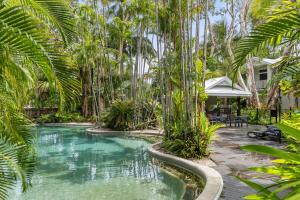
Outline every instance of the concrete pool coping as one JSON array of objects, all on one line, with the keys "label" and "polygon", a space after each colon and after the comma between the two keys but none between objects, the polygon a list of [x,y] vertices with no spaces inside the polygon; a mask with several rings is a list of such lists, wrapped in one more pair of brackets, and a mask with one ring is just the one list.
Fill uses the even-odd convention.
[{"label": "concrete pool coping", "polygon": [[[161,142],[150,145],[148,149],[151,155],[156,158],[171,165],[178,167],[182,169],[190,172],[205,181],[205,185],[203,190],[201,194],[195,200],[216,200],[220,197],[223,187],[223,181],[222,177],[219,172],[212,168],[189,160],[178,157],[173,155],[167,154],[155,149],[155,147],[159,147]],[[140,135],[159,136],[163,136],[163,131],[159,130],[150,130],[128,131],[115,131],[103,129],[95,128],[89,128],[85,131],[91,135],[115,136],[122,135],[129,135],[136,136]]]},{"label": "concrete pool coping", "polygon": [[147,130],[143,130],[125,131],[117,131],[108,129],[90,128],[89,128],[85,131],[89,134],[94,135],[110,135],[114,136],[119,135],[142,135],[159,136],[163,136],[163,131],[159,130],[153,130],[151,129]]},{"label": "concrete pool coping", "polygon": [[76,126],[81,127],[90,127],[95,125],[94,123],[86,122],[70,122],[66,123],[41,123],[37,125],[40,125],[48,127],[64,127],[62,126],[68,127],[72,127]]},{"label": "concrete pool coping", "polygon": [[171,165],[175,166],[188,171],[205,181],[205,185],[203,190],[200,195],[195,199],[198,200],[215,200],[219,199],[220,196],[223,189],[223,181],[222,177],[219,172],[218,172],[212,168],[204,165],[201,165],[192,161],[185,159],[172,155],[164,153],[155,148],[160,147],[161,142],[153,144],[148,148],[148,149],[151,155],[156,158]]}]

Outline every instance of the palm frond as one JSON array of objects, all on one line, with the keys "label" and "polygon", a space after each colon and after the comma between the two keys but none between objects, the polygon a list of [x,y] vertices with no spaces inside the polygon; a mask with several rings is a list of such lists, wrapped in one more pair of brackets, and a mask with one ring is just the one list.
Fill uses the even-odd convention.
[{"label": "palm frond", "polygon": [[23,11],[22,7],[16,6],[9,8],[4,8],[0,9],[0,24],[4,25],[0,27],[0,45],[7,46],[11,54],[24,59],[28,59],[34,65],[41,69],[48,80],[56,83],[55,87],[60,93],[60,104],[62,108],[64,98],[68,97],[68,100],[78,96],[79,81],[76,79],[77,72],[68,60],[68,55],[61,50],[61,47],[52,42],[50,35],[38,29],[40,25],[39,21]]},{"label": "palm frond", "polygon": [[22,9],[28,8],[35,15],[45,23],[43,24],[50,24],[55,29],[59,32],[65,44],[67,45],[72,42],[73,42],[76,37],[75,28],[75,22],[73,13],[70,7],[70,0],[20,0],[13,2],[17,5],[22,5]]},{"label": "palm frond", "polygon": [[275,18],[265,23],[260,25],[253,30],[249,35],[240,41],[235,50],[235,60],[234,65],[235,71],[244,64],[246,57],[252,53],[259,48],[266,47],[277,46],[287,41],[286,38],[292,38],[296,39],[295,36],[299,36],[298,30],[300,26],[300,14],[297,9],[292,9],[286,14],[279,18]]},{"label": "palm frond", "polygon": [[26,191],[30,184],[31,176],[32,176],[35,164],[35,159],[28,158],[28,155],[24,155],[26,151],[28,153],[26,145],[19,145],[11,144],[7,139],[0,138],[0,174],[1,172],[0,181],[0,199],[7,199],[8,195],[7,191],[13,187],[19,179],[22,184],[23,191]]}]

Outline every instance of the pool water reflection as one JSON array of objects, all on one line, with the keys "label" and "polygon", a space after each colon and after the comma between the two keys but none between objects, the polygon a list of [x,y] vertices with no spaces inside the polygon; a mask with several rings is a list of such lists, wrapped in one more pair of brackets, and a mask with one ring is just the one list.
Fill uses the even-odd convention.
[{"label": "pool water reflection", "polygon": [[185,192],[185,183],[179,179],[167,173],[151,162],[147,149],[149,143],[141,139],[126,137],[87,136],[84,128],[72,127],[62,127],[58,128],[44,127],[39,127],[37,147],[38,155],[38,164],[36,172],[33,178],[33,187],[25,194],[18,193],[11,199],[42,200],[122,200],[146,200],[181,199]]}]

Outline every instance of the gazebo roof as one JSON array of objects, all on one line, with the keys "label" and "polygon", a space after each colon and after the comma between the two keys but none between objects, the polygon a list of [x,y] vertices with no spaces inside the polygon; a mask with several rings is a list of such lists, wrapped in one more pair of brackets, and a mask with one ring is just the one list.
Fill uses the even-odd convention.
[{"label": "gazebo roof", "polygon": [[224,77],[221,77],[210,79],[205,82],[205,91],[208,96],[227,97],[249,97],[252,95],[248,90],[244,90],[243,88],[236,84],[233,84],[232,80],[226,76],[222,76]]}]

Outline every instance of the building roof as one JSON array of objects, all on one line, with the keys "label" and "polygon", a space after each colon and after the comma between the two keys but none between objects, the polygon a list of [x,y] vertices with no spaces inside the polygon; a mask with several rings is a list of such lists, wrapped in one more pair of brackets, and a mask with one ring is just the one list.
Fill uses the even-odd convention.
[{"label": "building roof", "polygon": [[205,91],[208,96],[227,97],[249,97],[252,95],[248,90],[244,90],[243,88],[236,84],[233,84],[232,80],[226,76],[222,76],[224,77],[221,77],[210,79],[205,82]]},{"label": "building roof", "polygon": [[276,63],[281,61],[282,59],[282,57],[281,57],[274,59],[266,58],[252,57],[252,59],[254,63],[254,65],[272,65]]}]

